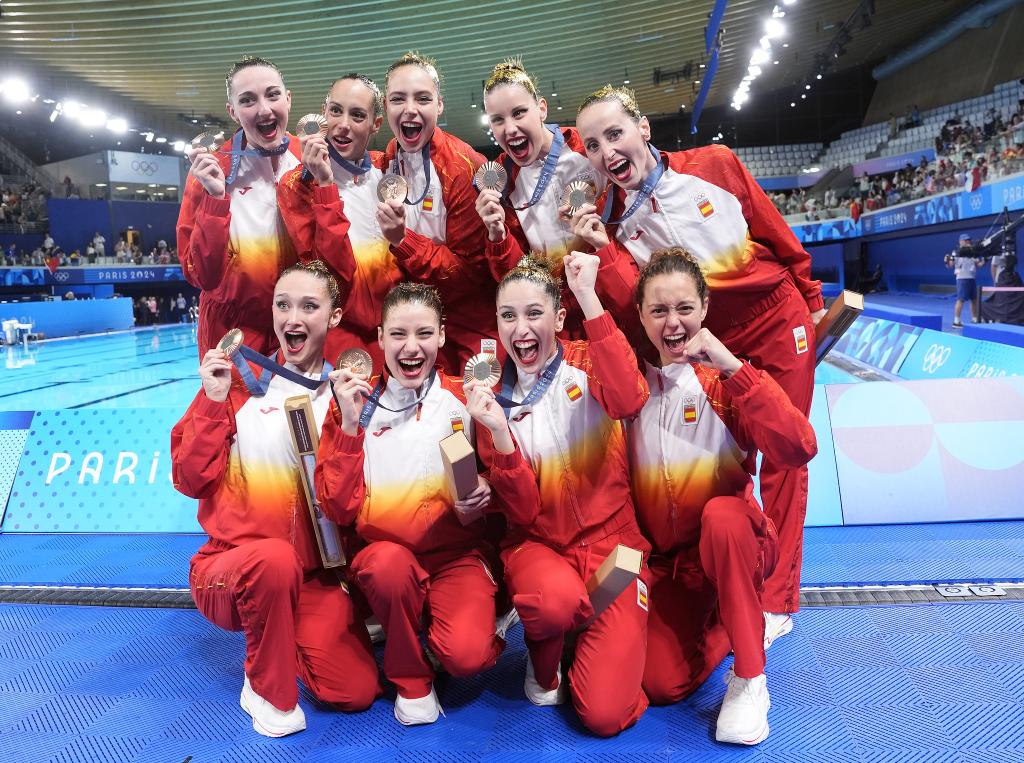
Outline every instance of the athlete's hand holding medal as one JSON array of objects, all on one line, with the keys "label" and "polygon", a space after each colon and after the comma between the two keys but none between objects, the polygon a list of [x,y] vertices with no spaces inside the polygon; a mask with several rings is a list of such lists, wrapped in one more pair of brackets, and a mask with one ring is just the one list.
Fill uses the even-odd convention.
[{"label": "athlete's hand holding medal", "polygon": [[335,369],[328,374],[342,420],[342,431],[351,436],[355,436],[358,431],[360,417],[366,398],[373,392],[369,380],[372,373],[372,360],[366,351],[355,348],[341,352]]},{"label": "athlete's hand holding medal", "polygon": [[561,213],[569,218],[574,235],[591,246],[596,251],[608,245],[609,241],[604,224],[593,201],[578,207],[573,207],[567,204],[563,205],[560,209]]},{"label": "athlete's hand holding medal", "polygon": [[202,360],[199,369],[199,373],[204,391],[209,399],[215,402],[222,402],[227,399],[231,384],[231,371],[233,364],[227,354],[218,346],[207,351]]},{"label": "athlete's hand holding medal", "polygon": [[334,181],[326,139],[327,125],[326,120],[321,114],[307,114],[299,120],[296,130],[301,146],[301,160],[303,165],[321,186],[329,185]]},{"label": "athlete's hand holding medal", "polygon": [[185,155],[191,164],[190,172],[203,187],[210,196],[220,199],[224,198],[226,185],[225,174],[215,153],[223,138],[223,133],[204,132],[194,138],[186,149]]},{"label": "athlete's hand holding medal", "polygon": [[405,237],[406,224],[405,219],[405,207],[408,191],[408,182],[401,175],[389,173],[382,178],[377,186],[378,204],[376,216],[382,233],[391,245],[398,246]]}]

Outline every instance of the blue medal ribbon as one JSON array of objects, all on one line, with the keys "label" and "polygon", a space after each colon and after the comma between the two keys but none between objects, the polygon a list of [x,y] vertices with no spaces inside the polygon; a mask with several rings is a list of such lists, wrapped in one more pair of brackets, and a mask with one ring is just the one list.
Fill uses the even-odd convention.
[{"label": "blue medal ribbon", "polygon": [[402,412],[420,404],[429,392],[434,382],[436,375],[436,369],[432,369],[429,377],[423,386],[423,392],[418,398],[408,405],[397,409],[390,408],[380,403],[380,399],[386,386],[387,377],[383,373],[362,408],[359,420],[359,426],[365,430],[378,407],[390,412]]},{"label": "blue medal ribbon", "polygon": [[610,191],[601,216],[603,224],[618,224],[632,216],[647,200],[652,194],[664,173],[664,166],[659,151],[648,143],[648,147],[656,161],[655,167],[643,180],[636,198],[628,210],[620,217],[615,220],[610,220],[614,199],[614,193]]},{"label": "blue medal ribbon", "polygon": [[[251,394],[258,397],[264,396],[274,375],[278,375],[312,391],[318,389],[327,378],[329,373],[333,368],[329,362],[325,362],[319,379],[312,379],[279,364],[274,360],[275,352],[265,356],[242,344],[232,355],[231,358],[245,385]],[[247,360],[261,367],[263,370],[257,379],[248,364]]]},{"label": "blue medal ribbon", "polygon": [[[367,173],[372,168],[372,164],[369,153],[365,153],[363,158],[359,165],[354,164],[343,157],[339,153],[330,142],[327,142],[329,157],[345,170],[355,177],[361,176]],[[313,175],[308,169],[304,167],[301,177],[302,182],[312,179]]]},{"label": "blue medal ribbon", "polygon": [[495,395],[495,399],[504,410],[507,419],[509,418],[511,409],[531,405],[541,398],[550,386],[556,376],[563,358],[563,348],[561,342],[556,341],[556,355],[544,369],[539,377],[537,382],[524,399],[520,402],[513,400],[511,396],[517,379],[516,365],[510,356],[506,358],[502,371],[501,392]]},{"label": "blue medal ribbon", "polygon": [[[549,130],[553,136],[552,144],[546,158],[538,182],[530,199],[524,206],[513,207],[517,212],[530,208],[539,202],[550,183],[553,176],[562,150],[565,144],[565,140],[560,128],[557,124],[545,124],[545,128]],[[512,170],[513,160],[507,154],[503,162],[508,178],[512,178]]]},{"label": "blue medal ribbon", "polygon": [[[413,206],[420,204],[424,199],[429,191],[431,179],[430,146],[429,142],[421,151],[424,169],[425,185],[423,192],[419,198],[414,201],[410,201],[406,197],[405,204]],[[392,173],[401,175],[399,160],[398,156],[402,149],[398,146],[396,141],[396,155],[392,163]]]},{"label": "blue medal ribbon", "polygon": [[[265,157],[280,156],[286,152],[291,139],[286,135],[281,145],[273,149],[266,149],[259,147],[240,149],[233,149],[229,151],[221,151],[217,153],[224,153],[232,156],[230,171],[225,181],[227,185],[232,184],[237,176],[242,156],[260,156]],[[243,130],[239,129],[232,138],[231,142],[233,146],[240,145],[244,135]]]}]

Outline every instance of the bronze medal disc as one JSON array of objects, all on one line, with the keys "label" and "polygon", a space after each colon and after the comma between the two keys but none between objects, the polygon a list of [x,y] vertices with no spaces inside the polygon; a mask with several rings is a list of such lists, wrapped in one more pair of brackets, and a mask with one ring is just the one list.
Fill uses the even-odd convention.
[{"label": "bronze medal disc", "polygon": [[383,176],[379,182],[377,188],[377,195],[380,202],[395,201],[405,202],[408,194],[408,184],[404,177],[390,173]]},{"label": "bronze medal disc", "polygon": [[474,356],[467,362],[464,373],[464,382],[468,383],[472,381],[484,382],[489,388],[498,383],[501,373],[501,367],[495,356],[489,353],[481,353]]},{"label": "bronze medal disc", "polygon": [[216,132],[208,131],[201,133],[193,138],[190,143],[191,148],[195,150],[214,152],[224,139],[224,132]]},{"label": "bronze medal disc", "polygon": [[305,115],[298,121],[296,129],[299,135],[313,136],[317,134],[326,135],[327,129],[327,121],[325,117],[320,114],[311,113]]},{"label": "bronze medal disc", "polygon": [[218,348],[230,357],[235,354],[242,344],[244,337],[242,329],[234,328],[227,332],[218,344]]},{"label": "bronze medal disc", "polygon": [[372,358],[365,350],[358,348],[350,348],[341,352],[337,358],[336,368],[343,368],[354,374],[365,375],[369,376],[372,375]]},{"label": "bronze medal disc", "polygon": [[593,184],[587,181],[578,179],[571,182],[564,188],[561,200],[561,206],[569,206],[569,216],[576,214],[583,205],[590,204],[594,204],[596,200],[596,189]]},{"label": "bronze medal disc", "polygon": [[480,166],[473,177],[478,190],[488,189],[501,191],[505,188],[507,181],[507,174],[503,166],[493,160]]}]

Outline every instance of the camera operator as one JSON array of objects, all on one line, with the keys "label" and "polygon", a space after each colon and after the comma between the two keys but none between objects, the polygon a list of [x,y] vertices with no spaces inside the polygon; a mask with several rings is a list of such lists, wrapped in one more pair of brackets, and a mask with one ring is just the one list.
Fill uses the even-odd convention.
[{"label": "camera operator", "polygon": [[958,248],[952,252],[946,254],[944,259],[946,267],[954,269],[956,281],[956,301],[954,307],[954,315],[953,328],[962,328],[961,315],[964,302],[968,300],[971,304],[972,321],[977,323],[979,319],[979,307],[977,299],[976,273],[978,267],[984,265],[984,258],[975,256],[970,236],[966,233],[960,235]]}]

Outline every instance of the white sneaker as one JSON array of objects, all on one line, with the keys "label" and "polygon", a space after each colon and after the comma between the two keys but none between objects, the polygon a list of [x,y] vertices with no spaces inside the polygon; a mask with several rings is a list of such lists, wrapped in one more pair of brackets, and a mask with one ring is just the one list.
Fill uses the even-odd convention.
[{"label": "white sneaker", "polygon": [[396,694],[394,713],[396,719],[402,724],[408,726],[434,723],[443,712],[433,686],[430,693],[422,698],[408,699]]},{"label": "white sneaker", "polygon": [[306,729],[306,721],[303,710],[297,705],[289,711],[281,711],[257,694],[251,686],[248,676],[246,674],[240,698],[240,706],[252,717],[254,730],[260,734],[269,737],[283,737]]},{"label": "white sneaker", "polygon": [[764,645],[765,651],[778,639],[792,631],[793,627],[793,623],[792,616],[787,613],[781,613],[763,612],[765,622]]},{"label": "white sneaker", "polygon": [[504,640],[508,631],[521,621],[516,608],[512,607],[503,615],[498,616],[496,620],[496,635]]},{"label": "white sneaker", "polygon": [[372,615],[365,620],[365,625],[369,635],[372,644],[378,644],[385,641],[385,634],[382,625],[376,616]]},{"label": "white sneaker", "polygon": [[536,679],[532,660],[528,654],[524,686],[524,691],[528,699],[537,706],[552,706],[564,704],[567,698],[561,667],[557,670],[558,685],[553,689],[547,690],[540,686]]},{"label": "white sneaker", "polygon": [[764,740],[769,735],[768,712],[770,705],[770,700],[766,685],[766,677],[763,673],[754,678],[748,679],[739,678],[730,670],[725,679],[728,687],[717,721],[716,734],[716,741],[736,744],[755,745]]}]

